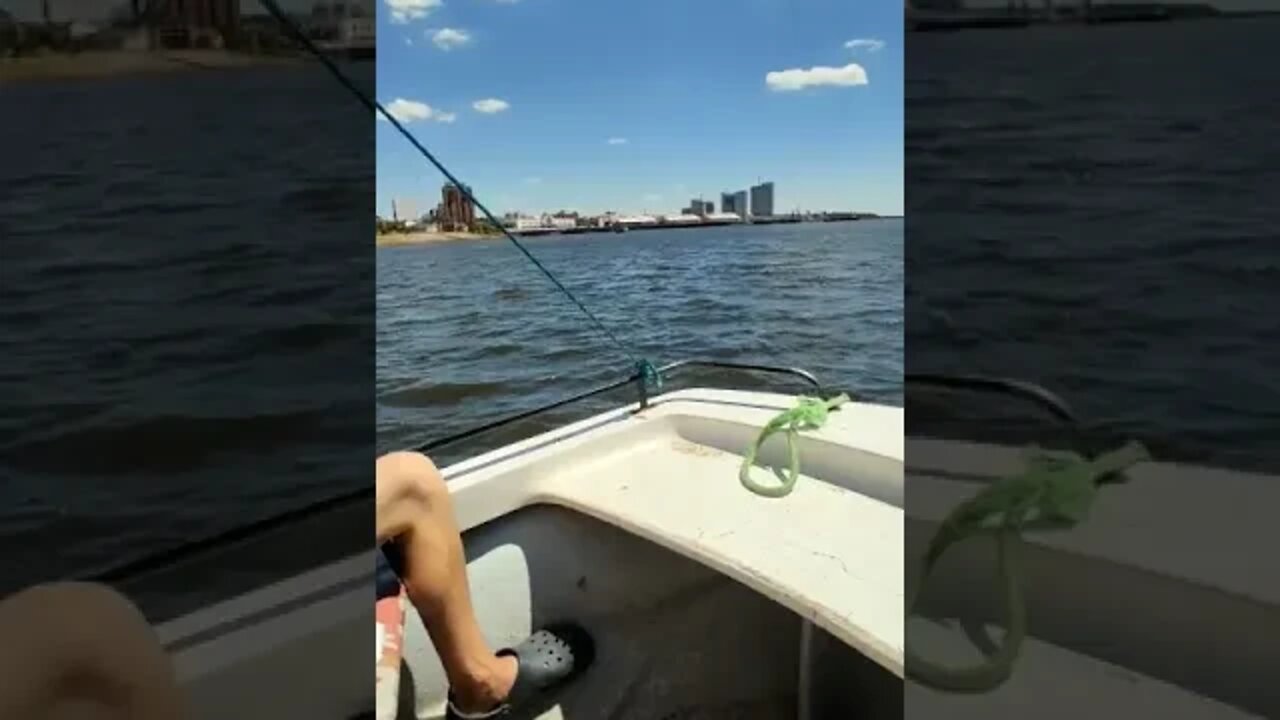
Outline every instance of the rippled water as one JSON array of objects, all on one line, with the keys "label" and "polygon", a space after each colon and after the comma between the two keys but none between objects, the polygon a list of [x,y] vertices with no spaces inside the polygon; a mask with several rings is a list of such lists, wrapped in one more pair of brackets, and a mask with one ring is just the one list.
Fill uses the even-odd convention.
[{"label": "rippled water", "polygon": [[[801,367],[814,372],[824,383],[844,387],[878,401],[902,403],[902,270],[903,220],[880,221],[672,230],[546,238],[526,241],[532,250],[607,325],[656,365],[689,357]],[[450,434],[623,377],[632,372],[627,357],[599,338],[579,312],[506,239],[381,249],[378,254],[378,441],[384,450]],[[625,394],[545,418],[539,428],[631,399]],[[718,373],[689,380],[733,384],[746,378]]]},{"label": "rippled water", "polygon": [[1280,279],[1280,207],[1274,192],[1280,181],[1280,145],[1273,134],[1280,114],[1280,86],[1272,76],[1280,61],[1280,20],[1265,19],[915,35],[909,40],[906,130],[908,243],[906,256],[909,370],[979,371],[1028,378],[1058,391],[1092,422],[1156,441],[1178,455],[1244,465],[1269,465],[1280,458],[1274,435],[1280,424],[1280,321],[1274,288]]},{"label": "rippled water", "polygon": [[4,553],[0,590],[37,579],[62,576],[188,541],[368,480],[366,438],[372,374],[372,155],[369,113],[334,90],[332,80],[316,70],[178,73],[163,76],[17,86],[3,90],[6,116],[4,161],[0,161],[0,326],[0,515]]}]

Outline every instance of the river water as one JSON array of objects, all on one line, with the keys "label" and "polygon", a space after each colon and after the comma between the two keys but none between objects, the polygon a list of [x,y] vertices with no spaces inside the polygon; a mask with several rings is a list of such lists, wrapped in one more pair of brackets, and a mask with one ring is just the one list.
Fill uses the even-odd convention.
[{"label": "river water", "polygon": [[1280,277],[1280,144],[1275,140],[1280,88],[1271,75],[1280,64],[1280,18],[911,35],[907,44],[906,130],[907,218],[907,369],[1008,375],[1033,380],[1063,395],[1088,422],[1112,434],[1137,435],[1175,457],[1240,466],[1274,467],[1280,459],[1275,433],[1280,427],[1280,317],[1275,289]]},{"label": "river water", "polygon": [[[369,482],[369,425],[373,400],[373,199],[372,118],[317,69],[270,69],[22,84],[1,89],[6,114],[0,177],[0,425],[0,593],[36,580],[63,577],[170,547]],[[283,571],[291,559],[255,557],[226,574]],[[226,577],[206,576],[190,590],[208,590]]]},{"label": "river water", "polygon": [[[888,219],[851,222],[669,230],[549,237],[524,242],[635,354],[659,364],[690,358],[803,367],[825,382],[875,401],[902,404],[902,277],[903,220]],[[381,449],[404,447],[469,428],[625,377],[632,371],[627,356],[599,337],[578,310],[505,239],[380,249],[378,255],[378,432]],[[628,392],[553,414],[515,433],[522,435],[632,399]],[[673,379],[680,384],[713,383],[763,388],[764,378],[717,372]],[[510,440],[512,435],[498,435],[480,447]]]}]

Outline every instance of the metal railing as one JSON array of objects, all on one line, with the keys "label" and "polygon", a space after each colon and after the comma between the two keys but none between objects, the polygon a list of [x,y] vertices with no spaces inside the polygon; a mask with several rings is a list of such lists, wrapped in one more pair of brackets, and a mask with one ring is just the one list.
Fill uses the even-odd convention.
[{"label": "metal railing", "polygon": [[[375,495],[374,485],[370,485],[324,499],[191,542],[90,574],[88,579],[108,583],[135,581],[142,576],[169,569],[208,553],[228,549],[294,523],[345,509],[362,502],[371,502]],[[1067,424],[1075,424],[1075,416],[1066,403],[1048,390],[1029,382],[992,377],[938,374],[907,374],[904,378],[905,385],[922,385],[947,389],[998,393],[1023,398],[1036,404]],[[430,452],[566,406],[584,401],[635,384],[637,391],[636,413],[650,406],[650,398],[641,373],[637,372],[623,379],[451,435],[426,442],[415,448],[422,452]],[[705,360],[687,359],[661,366],[658,370],[663,379],[670,380],[689,370],[704,369],[762,373],[792,377],[811,387],[819,397],[834,396],[837,391],[822,384],[815,375],[803,368]]]},{"label": "metal railing", "polygon": [[1027,400],[1040,407],[1060,421],[1071,424],[1078,423],[1075,413],[1063,399],[1043,387],[1030,382],[1015,379],[975,375],[959,375],[936,373],[907,373],[904,377],[904,383],[908,388],[912,385],[925,385],[950,390],[958,390],[1004,394]]},{"label": "metal railing", "polygon": [[[449,436],[427,442],[416,447],[417,451],[426,453],[568,405],[576,403],[620,389],[630,384],[637,385],[638,409],[643,410],[649,406],[649,393],[642,374],[637,372],[626,378],[526,411],[507,417]],[[821,392],[825,389],[820,381],[811,373],[801,368],[703,360],[682,360],[657,368],[661,377],[669,378],[688,368],[702,368],[757,372],[788,375],[798,378]]]},{"label": "metal railing", "polygon": [[[332,512],[337,512],[361,502],[371,502],[375,495],[374,485],[370,485],[330,497],[222,532],[89,574],[88,580],[113,584],[136,580],[155,572],[173,569],[181,564],[212,552],[225,550],[268,534],[285,526]],[[629,377],[535,408],[417,446],[419,452],[428,452],[499,429],[544,413],[636,384],[639,410],[649,407],[650,398],[642,376],[638,371]],[[811,386],[820,394],[825,394],[825,388],[813,374],[800,368],[705,360],[680,360],[657,369],[666,380],[678,376],[682,371],[698,368],[756,372],[794,377]]]}]

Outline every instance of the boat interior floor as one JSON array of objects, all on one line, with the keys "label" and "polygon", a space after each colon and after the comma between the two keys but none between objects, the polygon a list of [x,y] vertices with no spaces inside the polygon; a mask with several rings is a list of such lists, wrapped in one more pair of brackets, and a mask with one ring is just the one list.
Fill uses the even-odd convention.
[{"label": "boat interior floor", "polygon": [[[597,644],[597,660],[587,673],[549,698],[554,705],[531,709],[522,716],[547,719],[674,720],[803,717],[801,705],[809,707],[808,718],[881,717],[901,717],[901,679],[763,595],[701,564],[581,514],[547,505],[522,509],[467,534],[466,543],[475,606],[482,627],[495,647],[510,646],[547,621],[571,619],[588,627]],[[408,611],[404,666],[400,678],[399,718],[443,718],[443,673],[417,615]]]}]

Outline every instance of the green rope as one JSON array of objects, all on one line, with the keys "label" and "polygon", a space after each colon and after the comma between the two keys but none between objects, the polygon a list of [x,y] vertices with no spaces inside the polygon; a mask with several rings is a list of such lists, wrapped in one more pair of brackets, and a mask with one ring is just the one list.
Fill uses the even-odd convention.
[{"label": "green rope", "polygon": [[[738,479],[747,490],[764,497],[782,497],[791,493],[799,476],[800,466],[799,451],[796,439],[800,431],[818,429],[826,423],[830,411],[849,401],[848,394],[842,394],[826,402],[820,398],[800,397],[797,406],[780,414],[764,426],[760,434],[746,451]],[[750,473],[760,447],[770,436],[785,431],[789,456],[789,475],[781,478],[781,485],[764,485],[752,478]]]},{"label": "green rope", "polygon": [[907,676],[920,684],[948,692],[977,693],[995,689],[1010,677],[1026,633],[1026,610],[1020,586],[1020,573],[1015,556],[1024,531],[1072,529],[1085,519],[1098,494],[1099,480],[1125,471],[1150,457],[1142,445],[1134,442],[1089,461],[1074,452],[1048,452],[1033,448],[1025,472],[997,482],[955,508],[945,519],[927,549],[917,584],[909,596],[907,618],[911,617],[927,577],[945,552],[961,540],[978,535],[991,535],[996,542],[997,563],[1005,598],[1006,632],[999,650],[978,666],[963,668],[942,666],[913,655],[908,647],[906,661]]}]

